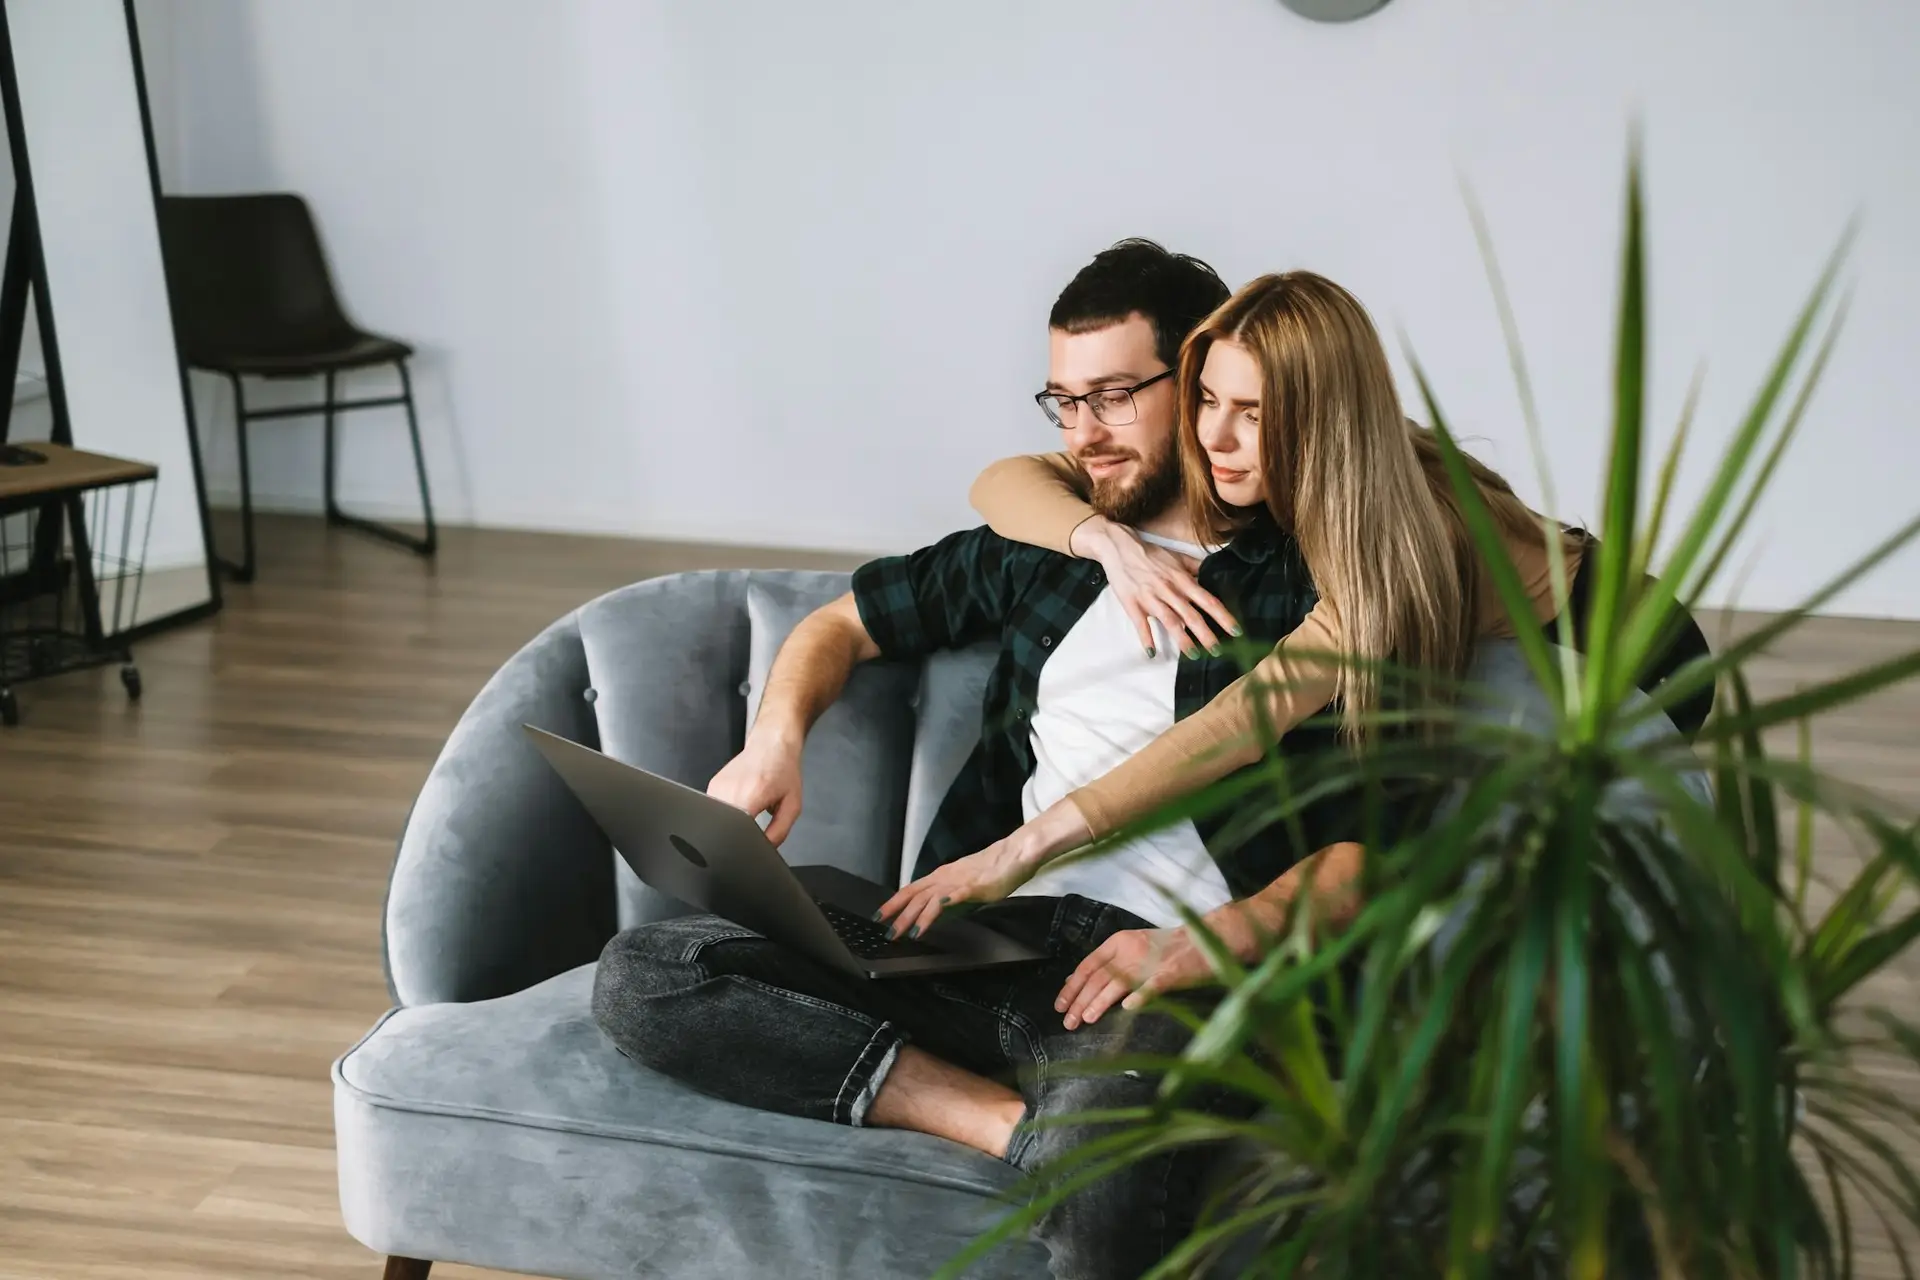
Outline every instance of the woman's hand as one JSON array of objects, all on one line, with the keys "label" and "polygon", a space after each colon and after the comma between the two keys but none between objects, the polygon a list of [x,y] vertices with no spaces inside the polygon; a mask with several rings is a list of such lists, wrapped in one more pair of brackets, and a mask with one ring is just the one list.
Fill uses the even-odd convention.
[{"label": "woman's hand", "polygon": [[[1122,931],[1111,936],[1083,960],[1063,986],[1054,1004],[1068,1030],[1095,1022],[1116,1003],[1131,1011],[1159,993],[1193,988],[1217,980],[1211,964],[1187,927]],[[1229,950],[1244,962],[1258,955],[1271,924],[1258,903],[1248,900],[1229,903],[1201,918]]]},{"label": "woman's hand", "polygon": [[959,904],[999,901],[1027,881],[1048,859],[1091,838],[1090,828],[1070,800],[1062,800],[1000,841],[979,852],[950,862],[900,889],[879,908],[875,918],[889,924],[888,937],[915,937],[929,930],[945,908]]},{"label": "woman's hand", "polygon": [[1158,621],[1173,644],[1191,657],[1196,647],[1218,654],[1220,642],[1215,626],[1233,636],[1241,635],[1241,628],[1226,606],[1197,582],[1198,561],[1142,540],[1133,530],[1096,515],[1075,528],[1069,543],[1075,555],[1100,562],[1122,606],[1137,628],[1144,649],[1152,657],[1157,649],[1151,621]]}]

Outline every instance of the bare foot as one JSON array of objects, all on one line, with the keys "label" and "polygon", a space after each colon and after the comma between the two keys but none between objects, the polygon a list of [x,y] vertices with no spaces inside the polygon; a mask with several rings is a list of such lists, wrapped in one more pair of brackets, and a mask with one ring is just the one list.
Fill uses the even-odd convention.
[{"label": "bare foot", "polygon": [[1005,1157],[1014,1130],[1025,1111],[1025,1100],[1015,1090],[950,1064],[913,1046],[903,1046],[868,1112],[866,1122],[871,1125],[902,1128],[948,1138],[1000,1159]]}]

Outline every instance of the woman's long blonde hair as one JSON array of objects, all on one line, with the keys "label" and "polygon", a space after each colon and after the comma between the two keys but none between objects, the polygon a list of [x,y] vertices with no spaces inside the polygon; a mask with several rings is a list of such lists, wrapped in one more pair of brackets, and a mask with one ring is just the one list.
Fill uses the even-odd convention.
[{"label": "woman's long blonde hair", "polygon": [[[1245,522],[1245,513],[1225,506],[1214,491],[1197,431],[1201,371],[1212,343],[1225,340],[1245,348],[1262,368],[1260,443],[1266,502],[1278,525],[1294,533],[1320,596],[1337,614],[1344,659],[1336,677],[1343,736],[1354,743],[1368,739],[1367,718],[1383,704],[1381,664],[1391,663],[1429,675],[1460,677],[1473,657],[1482,572],[1432,433],[1405,419],[1383,346],[1364,308],[1343,288],[1311,272],[1264,275],[1240,289],[1193,332],[1183,346],[1178,385],[1185,496],[1196,528],[1222,537]],[[1488,468],[1470,460],[1472,472],[1499,525],[1509,538],[1541,539],[1540,519]],[[1448,683],[1432,680],[1423,697]]]}]

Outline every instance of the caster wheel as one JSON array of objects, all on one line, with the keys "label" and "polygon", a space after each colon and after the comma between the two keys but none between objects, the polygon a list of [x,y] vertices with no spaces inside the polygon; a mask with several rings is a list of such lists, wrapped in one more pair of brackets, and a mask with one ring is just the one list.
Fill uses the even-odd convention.
[{"label": "caster wheel", "polygon": [[130,700],[137,701],[141,698],[142,690],[141,676],[137,667],[131,663],[121,666],[120,678]]},{"label": "caster wheel", "polygon": [[18,726],[20,718],[16,697],[11,689],[0,690],[0,723],[8,727]]}]

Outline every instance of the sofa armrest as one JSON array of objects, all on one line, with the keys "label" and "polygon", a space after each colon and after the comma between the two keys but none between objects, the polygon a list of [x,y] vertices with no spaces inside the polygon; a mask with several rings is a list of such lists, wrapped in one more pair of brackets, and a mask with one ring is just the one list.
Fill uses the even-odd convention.
[{"label": "sofa armrest", "polygon": [[592,708],[584,696],[590,680],[576,613],[554,623],[528,643],[487,682],[454,729],[413,805],[400,841],[382,916],[388,987],[397,1005],[479,1000],[509,994],[594,959],[615,928],[613,857],[609,843],[520,729],[525,722],[593,746],[600,742]]}]

